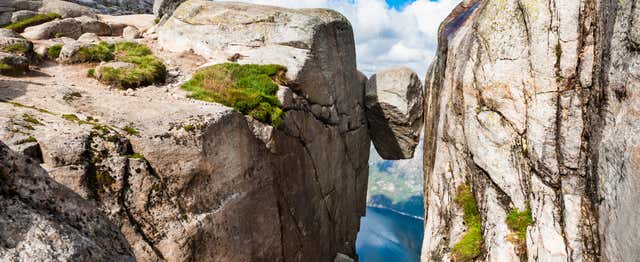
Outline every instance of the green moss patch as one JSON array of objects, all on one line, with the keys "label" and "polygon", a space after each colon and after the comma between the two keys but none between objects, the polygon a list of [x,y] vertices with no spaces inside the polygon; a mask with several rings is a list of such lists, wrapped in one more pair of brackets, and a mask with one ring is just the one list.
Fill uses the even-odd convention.
[{"label": "green moss patch", "polygon": [[527,230],[528,226],[532,225],[534,221],[533,220],[531,211],[530,207],[523,211],[519,211],[516,207],[509,212],[506,219],[506,222],[509,228],[513,231],[513,235],[508,239],[514,243],[521,254],[526,253],[526,238]]},{"label": "green moss patch", "polygon": [[58,58],[60,54],[63,44],[57,44],[48,48],[47,53],[48,58],[52,60],[54,60]]},{"label": "green moss patch", "polygon": [[232,107],[245,115],[248,115],[264,123],[271,124],[277,126],[281,124],[283,111],[276,95],[278,88],[278,83],[283,84],[287,82],[285,75],[287,69],[279,65],[257,65],[253,64],[243,65],[232,63],[224,63],[211,66],[201,70],[196,73],[191,80],[182,85],[182,89],[191,92],[188,97],[204,101],[220,103],[226,106]]},{"label": "green moss patch", "polygon": [[49,13],[47,14],[39,14],[32,17],[17,21],[4,27],[5,29],[9,29],[19,33],[23,32],[25,28],[45,23],[56,19],[61,17],[59,14],[55,13]]},{"label": "green moss patch", "polygon": [[6,52],[12,53],[23,54],[28,54],[31,48],[29,44],[21,42],[22,43],[15,43],[4,46],[1,49]]},{"label": "green moss patch", "polygon": [[166,80],[167,73],[165,65],[158,58],[154,56],[149,48],[144,45],[132,42],[122,42],[110,44],[101,41],[101,43],[80,49],[78,54],[80,59],[85,62],[92,61],[114,61],[130,63],[135,66],[131,68],[117,68],[105,66],[92,70],[88,71],[88,76],[95,77],[100,81],[105,84],[123,88],[134,88],[147,85],[161,83]]},{"label": "green moss patch", "polygon": [[464,211],[463,219],[467,227],[467,231],[460,241],[455,244],[453,248],[453,253],[454,261],[471,261],[482,254],[483,237],[482,234],[482,220],[480,215],[475,197],[471,189],[468,185],[463,185],[458,188],[455,200],[456,204]]},{"label": "green moss patch", "polygon": [[80,48],[77,52],[78,60],[80,62],[91,62],[110,61],[114,59],[114,45],[104,42],[100,42],[100,43]]}]

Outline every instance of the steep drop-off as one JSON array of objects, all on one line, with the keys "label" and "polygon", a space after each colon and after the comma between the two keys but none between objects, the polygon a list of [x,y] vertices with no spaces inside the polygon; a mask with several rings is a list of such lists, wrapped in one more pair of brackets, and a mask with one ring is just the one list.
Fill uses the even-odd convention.
[{"label": "steep drop-off", "polygon": [[[640,226],[639,161],[638,117],[639,93],[638,44],[640,40],[640,7],[636,1],[569,0],[556,1],[467,0],[460,4],[440,27],[438,55],[426,78],[425,189],[425,233],[422,261],[459,260],[510,261],[635,261],[640,253],[638,247]],[[473,197],[463,197],[468,188]]]}]

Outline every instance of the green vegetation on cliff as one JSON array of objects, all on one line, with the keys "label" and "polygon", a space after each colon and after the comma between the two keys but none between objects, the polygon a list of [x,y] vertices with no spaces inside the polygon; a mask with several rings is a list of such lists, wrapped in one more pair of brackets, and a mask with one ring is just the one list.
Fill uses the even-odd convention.
[{"label": "green vegetation on cliff", "polygon": [[460,241],[454,245],[453,254],[455,261],[471,261],[482,254],[483,237],[482,234],[482,220],[480,215],[475,197],[469,185],[462,185],[458,188],[455,200],[458,207],[462,208],[464,213],[463,218],[467,227],[467,231]]},{"label": "green vegetation on cliff", "polygon": [[271,124],[277,127],[282,121],[282,116],[283,112],[279,101],[276,96],[278,88],[277,83],[283,84],[287,81],[285,75],[287,69],[279,65],[257,65],[253,64],[243,65],[232,63],[224,63],[211,66],[201,70],[196,73],[191,80],[181,86],[185,90],[192,93],[188,97],[204,101],[220,103],[226,106],[232,107],[243,114],[248,115],[264,123]]},{"label": "green vegetation on cliff", "polygon": [[526,235],[528,226],[533,224],[533,220],[530,207],[523,211],[519,211],[516,207],[509,212],[506,219],[507,226],[514,232],[514,235],[510,236],[510,241],[514,243],[521,254],[526,253]]}]

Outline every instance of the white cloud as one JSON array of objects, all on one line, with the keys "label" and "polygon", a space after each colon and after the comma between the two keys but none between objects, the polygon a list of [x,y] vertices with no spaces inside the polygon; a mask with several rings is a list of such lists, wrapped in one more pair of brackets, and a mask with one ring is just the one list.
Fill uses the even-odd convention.
[{"label": "white cloud", "polygon": [[356,42],[358,66],[361,71],[368,75],[384,68],[398,66],[406,66],[412,68],[424,79],[427,68],[434,56],[437,45],[437,31],[440,23],[461,0],[444,0],[438,1],[418,0],[399,10],[389,7],[384,0],[239,0],[245,2],[296,8],[311,8],[316,7],[333,9],[339,11],[349,19],[353,25]]}]

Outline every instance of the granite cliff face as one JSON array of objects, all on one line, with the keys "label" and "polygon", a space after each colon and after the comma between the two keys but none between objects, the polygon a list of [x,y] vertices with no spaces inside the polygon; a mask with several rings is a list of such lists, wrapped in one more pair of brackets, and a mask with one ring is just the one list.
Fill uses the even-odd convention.
[{"label": "granite cliff face", "polygon": [[[113,17],[89,16],[93,23],[102,23],[112,30],[112,34],[80,33],[52,39],[57,33],[56,20],[25,29],[24,37],[6,34],[29,43],[28,53],[41,50],[43,60],[54,45],[62,46],[57,62],[30,59],[24,54],[6,53],[14,57],[29,60],[30,72],[0,78],[0,140],[41,167],[42,179],[52,179],[74,191],[83,205],[95,206],[129,242],[122,256],[133,254],[138,261],[331,261],[355,256],[355,238],[365,206],[370,140],[364,105],[364,91],[367,79],[356,70],[355,48],[351,24],[335,11],[315,9],[299,10],[244,4],[193,0],[186,2],[158,25],[141,29],[144,37],[133,41],[147,45],[167,67],[167,83],[126,90],[106,85],[86,75],[91,64],[78,63],[88,58],[80,51],[102,41],[117,43],[122,40],[122,27],[112,22]],[[287,82],[280,86],[277,95],[284,111],[281,124],[276,127],[264,124],[223,105],[190,99],[180,87],[199,67],[231,61],[244,64],[277,64],[285,66]],[[0,251],[0,260],[13,260],[15,253],[36,260],[42,253],[27,254],[12,246]],[[144,20],[153,21],[153,16],[122,16],[117,21],[132,26]],[[37,239],[22,239],[22,243],[48,247]],[[1,228],[0,235],[13,239],[13,232]],[[36,38],[30,32],[50,30]]]},{"label": "granite cliff face", "polygon": [[426,78],[425,188],[426,221],[422,261],[436,261],[453,259],[492,261],[635,261],[640,253],[638,248],[640,208],[638,153],[638,107],[640,103],[637,89],[639,69],[637,54],[640,10],[637,1],[607,1],[591,0],[535,1],[469,0],[460,4],[440,27],[438,55]]}]

